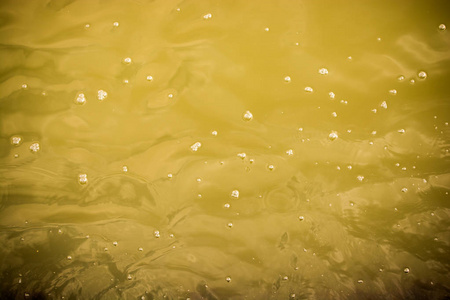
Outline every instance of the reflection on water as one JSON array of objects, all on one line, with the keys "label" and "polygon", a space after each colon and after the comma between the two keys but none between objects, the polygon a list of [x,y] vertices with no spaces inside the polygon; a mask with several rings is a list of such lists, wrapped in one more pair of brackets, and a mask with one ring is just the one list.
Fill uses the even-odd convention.
[{"label": "reflection on water", "polygon": [[2,59],[0,86],[0,218],[1,298],[9,299],[296,299],[442,299],[450,296],[450,233],[449,229],[450,145],[448,86],[450,60],[447,3],[441,0],[422,3],[299,1],[52,1],[7,1],[0,3],[0,54]]}]

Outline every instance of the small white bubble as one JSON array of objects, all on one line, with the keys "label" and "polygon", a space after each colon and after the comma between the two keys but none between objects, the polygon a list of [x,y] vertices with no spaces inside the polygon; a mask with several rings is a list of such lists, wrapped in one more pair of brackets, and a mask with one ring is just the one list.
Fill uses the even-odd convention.
[{"label": "small white bubble", "polygon": [[389,90],[389,93],[392,95],[396,95],[397,94],[397,90],[396,89],[393,89]]},{"label": "small white bubble", "polygon": [[334,99],[335,97],[335,93],[333,92],[329,92],[328,94],[331,99]]},{"label": "small white bubble", "polygon": [[372,131],[371,133],[372,135],[376,135],[377,133],[377,131]]},{"label": "small white bubble", "polygon": [[243,119],[246,121],[251,121],[253,119],[253,115],[250,111],[246,111],[243,115]]},{"label": "small white bubble", "polygon": [[292,156],[294,153],[295,152],[291,149],[290,149],[286,151],[286,153],[288,156]]},{"label": "small white bubble", "polygon": [[212,14],[210,13],[206,14],[203,16],[203,19],[207,20],[212,18]]},{"label": "small white bubble", "polygon": [[139,246],[138,251],[142,252],[144,250],[141,246],[140,248]]},{"label": "small white bubble", "polygon": [[414,78],[413,80],[412,78],[410,81],[410,84],[414,84],[415,82]]},{"label": "small white bubble", "polygon": [[170,179],[173,178],[173,174],[170,173],[166,176]]},{"label": "small white bubble", "polygon": [[398,130],[399,133],[404,134],[406,132],[405,129],[402,129]]},{"label": "small white bubble", "polygon": [[231,222],[226,225],[230,228],[234,227],[233,226],[233,222],[232,224]]},{"label": "small white bubble", "polygon": [[27,84],[23,84],[21,85],[22,89],[27,89],[28,87],[28,85]]},{"label": "small white bubble", "polygon": [[72,260],[72,256],[68,255],[70,256],[67,256],[67,260]]},{"label": "small white bubble", "polygon": [[303,128],[301,127],[298,129],[301,133],[303,130]]},{"label": "small white bubble", "polygon": [[78,177],[78,182],[83,185],[88,183],[88,181],[87,174],[79,174]]},{"label": "small white bubble", "polygon": [[149,75],[146,77],[147,81],[153,81],[153,77],[150,75]]},{"label": "small white bubble", "polygon": [[328,73],[328,69],[324,68],[322,68],[318,70],[319,74],[323,75],[327,75]]},{"label": "small white bubble", "polygon": [[132,60],[130,57],[126,57],[123,61],[125,62],[123,63],[129,64],[133,61]]},{"label": "small white bubble", "polygon": [[381,40],[380,36],[379,38],[378,36],[377,41],[380,42]]},{"label": "small white bubble", "polygon": [[397,78],[398,81],[402,81],[406,78],[402,75],[401,75]]},{"label": "small white bubble", "polygon": [[427,77],[427,73],[425,71],[421,71],[418,73],[418,77],[421,79],[426,79]]},{"label": "small white bubble", "polygon": [[160,238],[160,232],[157,230],[154,231],[154,235],[156,238]]},{"label": "small white bubble", "polygon": [[115,240],[112,244],[114,245],[112,246],[117,246],[118,244],[117,240],[116,242]]},{"label": "small white bubble", "polygon": [[132,277],[129,273],[127,277],[128,280],[132,280]]},{"label": "small white bubble", "polygon": [[175,96],[171,93],[169,93],[168,96],[168,98],[173,98]]},{"label": "small white bubble", "polygon": [[304,220],[304,216],[299,216],[299,221],[303,221]]},{"label": "small white bubble", "polygon": [[30,149],[31,152],[35,153],[39,151],[40,149],[40,144],[37,142],[31,144],[29,149]]},{"label": "small white bubble", "polygon": [[387,102],[385,101],[383,101],[380,105],[382,108],[387,109]]},{"label": "small white bubble", "polygon": [[117,21],[113,23],[114,28],[115,27],[118,27],[119,25],[119,21],[118,23]]},{"label": "small white bubble", "polygon": [[269,32],[270,29],[267,27],[263,30],[267,31],[265,32]]},{"label": "small white bubble", "polygon": [[76,99],[75,98],[75,103],[79,105],[82,105],[86,103],[86,99],[84,93],[78,93]]},{"label": "small white bubble", "polygon": [[304,90],[309,93],[312,93],[313,92],[313,88],[311,87],[305,87]]},{"label": "small white bubble", "polygon": [[218,134],[218,132],[214,130],[215,131],[213,131],[210,133],[214,136],[217,136]]},{"label": "small white bubble", "polygon": [[358,283],[362,284],[364,281],[361,279],[357,281]]},{"label": "small white bubble", "polygon": [[352,60],[352,56],[348,56],[347,58],[348,60]]},{"label": "small white bubble", "polygon": [[400,190],[404,193],[405,193],[409,190],[405,187]]},{"label": "small white bubble", "polygon": [[411,270],[407,267],[405,268],[404,269],[404,273],[409,273],[410,271]]},{"label": "small white bubble", "polygon": [[377,109],[375,108],[371,110],[373,113],[377,113]]},{"label": "small white bubble", "polygon": [[21,144],[22,140],[23,139],[19,136],[12,136],[10,139],[11,144],[15,146],[17,146]]},{"label": "small white bubble", "polygon": [[274,165],[270,165],[272,164],[268,165],[268,169],[271,171],[274,170]]},{"label": "small white bubble", "polygon": [[337,117],[337,113],[336,112],[332,112],[331,114],[333,117]]},{"label": "small white bubble", "polygon": [[239,153],[236,155],[242,159],[245,159],[246,157],[246,153]]},{"label": "small white bubble", "polygon": [[360,175],[358,175],[357,178],[358,181],[362,182],[364,180],[364,176]]},{"label": "small white bubble", "polygon": [[444,24],[440,24],[438,28],[439,28],[440,31],[445,31],[446,29],[446,25]]},{"label": "small white bubble", "polygon": [[329,137],[328,135],[329,140],[333,141],[337,139],[338,137],[338,136],[337,132],[333,131],[329,134]]},{"label": "small white bubble", "polygon": [[90,28],[90,24],[85,24],[85,28]]},{"label": "small white bubble", "polygon": [[284,79],[286,83],[287,81],[287,83],[291,82],[291,80],[290,76],[286,76]]},{"label": "small white bubble", "polygon": [[124,79],[123,82],[123,83],[128,84],[129,82],[129,80],[128,79]]},{"label": "small white bubble", "polygon": [[226,277],[226,281],[229,282],[231,282],[231,277]]},{"label": "small white bubble", "polygon": [[231,197],[238,199],[239,197],[239,191],[237,190],[233,190],[231,193]]},{"label": "small white bubble", "polygon": [[128,172],[128,167],[127,166],[123,166],[122,169],[123,172]]},{"label": "small white bubble", "polygon": [[199,150],[198,149],[203,145],[199,142],[195,142],[190,148],[191,148],[191,150],[195,152]]},{"label": "small white bubble", "polygon": [[197,182],[201,182],[203,180],[201,178],[197,178],[196,180]]},{"label": "small white bubble", "polygon": [[108,95],[106,91],[102,90],[98,90],[98,94],[97,96],[98,100],[102,101],[107,98]]}]

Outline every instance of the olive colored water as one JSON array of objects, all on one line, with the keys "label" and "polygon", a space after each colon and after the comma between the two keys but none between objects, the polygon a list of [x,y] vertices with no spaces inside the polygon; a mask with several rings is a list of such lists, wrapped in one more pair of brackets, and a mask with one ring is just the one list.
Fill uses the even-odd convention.
[{"label": "olive colored water", "polygon": [[450,5],[444,1],[82,1],[60,0],[32,1],[3,0],[0,4],[0,191],[1,299],[410,299],[443,299],[450,296],[450,153],[450,97],[450,34],[441,24],[450,25]]}]

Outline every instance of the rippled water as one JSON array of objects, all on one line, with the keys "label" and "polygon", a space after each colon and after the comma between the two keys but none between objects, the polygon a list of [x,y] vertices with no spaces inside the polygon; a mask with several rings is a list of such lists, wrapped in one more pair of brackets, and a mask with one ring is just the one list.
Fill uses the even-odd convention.
[{"label": "rippled water", "polygon": [[428,299],[450,298],[450,196],[450,99],[448,95],[450,65],[449,6],[446,1],[134,1],[13,0],[0,2],[0,185],[1,299]]}]

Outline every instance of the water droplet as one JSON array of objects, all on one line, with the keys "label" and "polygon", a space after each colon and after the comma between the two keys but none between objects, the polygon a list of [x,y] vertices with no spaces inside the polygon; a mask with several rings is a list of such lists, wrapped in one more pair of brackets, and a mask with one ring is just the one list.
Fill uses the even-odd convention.
[{"label": "water droplet", "polygon": [[27,89],[28,87],[28,85],[27,84],[23,84],[21,85],[22,89]]},{"label": "water droplet", "polygon": [[30,149],[31,152],[35,153],[39,151],[40,149],[40,144],[37,142],[31,144],[29,149]]},{"label": "water droplet", "polygon": [[358,175],[357,178],[358,181],[362,182],[364,180],[364,176],[360,175]]},{"label": "water droplet", "polygon": [[284,79],[286,83],[287,81],[287,83],[291,82],[291,80],[290,76],[286,76]]},{"label": "water droplet", "polygon": [[336,112],[332,112],[331,114],[333,117],[337,117],[337,113]]},{"label": "water droplet", "polygon": [[338,137],[338,136],[337,132],[333,131],[329,134],[329,137],[328,135],[329,140],[333,141],[337,139]]},{"label": "water droplet", "polygon": [[253,115],[250,111],[246,111],[243,115],[243,119],[246,121],[251,121],[253,119]]},{"label": "water droplet", "polygon": [[292,149],[290,149],[286,151],[286,153],[288,156],[292,156],[294,153]]},{"label": "water droplet", "polygon": [[141,246],[140,248],[139,246],[138,251],[142,252],[144,250]]},{"label": "water droplet", "polygon": [[327,75],[328,74],[328,70],[326,68],[322,68],[318,70],[319,74],[323,75]]},{"label": "water droplet", "polygon": [[352,60],[352,56],[348,56],[347,58],[348,60]]},{"label": "water droplet", "polygon": [[129,81],[128,79],[124,79],[123,81],[126,85],[127,83],[128,85]]},{"label": "water droplet", "polygon": [[107,95],[108,95],[106,91],[102,90],[98,90],[98,97],[97,95],[98,100],[103,101],[105,98],[106,100]]},{"label": "water droplet", "polygon": [[404,134],[405,133],[405,129],[402,129],[398,130],[399,133]]},{"label": "water droplet", "polygon": [[173,178],[173,174],[170,173],[166,176],[170,179]]},{"label": "water droplet", "polygon": [[127,277],[128,280],[132,280],[132,277],[129,273]]},{"label": "water droplet", "polygon": [[117,240],[116,242],[115,240],[112,244],[114,245],[112,246],[117,246],[118,244]]},{"label": "water droplet", "polygon": [[85,24],[85,28],[90,28],[90,24]]},{"label": "water droplet", "polygon": [[446,29],[446,25],[444,24],[440,24],[438,28],[439,28],[440,31],[445,31]]},{"label": "water droplet", "polygon": [[397,90],[396,89],[393,89],[389,90],[389,93],[392,95],[396,95],[397,94]]},{"label": "water droplet", "polygon": [[415,82],[414,78],[413,80],[412,78],[410,81],[410,84],[414,84]]},{"label": "water droplet", "polygon": [[125,62],[123,63],[129,64],[133,61],[132,60],[130,57],[126,57],[123,61]]},{"label": "water droplet", "polygon": [[114,28],[115,27],[118,27],[119,25],[119,21],[118,23],[117,21],[113,23]]},{"label": "water droplet", "polygon": [[231,222],[226,225],[230,228],[234,227],[233,226],[233,222],[232,224]]},{"label": "water droplet", "polygon": [[191,148],[191,150],[195,152],[199,150],[198,149],[203,145],[199,142],[195,142],[190,148]]},{"label": "water droplet", "polygon": [[405,268],[404,269],[404,273],[409,273],[410,271],[411,270],[407,267]]},{"label": "water droplet", "polygon": [[21,144],[22,140],[23,139],[19,136],[12,136],[10,139],[12,145],[13,145],[17,146]]},{"label": "water droplet", "polygon": [[79,183],[83,185],[88,183],[88,181],[87,174],[79,174],[78,177],[79,177],[78,179]]},{"label": "water droplet", "polygon": [[418,77],[421,79],[426,79],[427,77],[427,73],[425,71],[421,71],[418,73]]},{"label": "water droplet", "polygon": [[82,105],[86,103],[86,99],[84,93],[78,93],[76,99],[75,98],[75,103],[79,105]]},{"label": "water droplet", "polygon": [[218,132],[214,130],[215,131],[213,131],[210,133],[214,136],[217,136]]},{"label": "water droplet", "polygon": [[387,102],[385,101],[383,101],[380,105],[382,108],[387,109]]},{"label": "water droplet", "polygon": [[202,17],[206,20],[211,19],[212,18],[212,14],[210,13],[206,14]]},{"label": "water droplet", "polygon": [[274,165],[268,165],[268,169],[271,171],[274,170]]},{"label": "water droplet", "polygon": [[267,31],[265,32],[269,32],[270,29],[267,27],[263,30]]},{"label": "water droplet", "polygon": [[405,187],[400,190],[404,193],[405,193],[409,190]]},{"label": "water droplet", "polygon": [[328,94],[331,99],[334,99],[335,97],[335,93],[333,92],[329,92],[329,94]]},{"label": "water droplet", "polygon": [[304,220],[304,216],[299,216],[299,221],[303,221]]},{"label": "water droplet", "polygon": [[154,231],[154,235],[156,238],[160,238],[160,232],[157,230]]},{"label": "water droplet", "polygon": [[237,190],[233,190],[231,193],[231,197],[238,199],[239,197],[239,191]]},{"label": "water droplet", "polygon": [[229,282],[231,282],[231,277],[226,277],[226,281]]},{"label": "water droplet", "polygon": [[284,276],[283,279],[285,281],[287,281],[288,280],[288,276]]},{"label": "water droplet", "polygon": [[377,131],[372,131],[371,133],[372,135],[376,135],[377,133]]},{"label": "water droplet", "polygon": [[72,256],[68,255],[70,256],[67,256],[67,260],[72,260]]},{"label": "water droplet", "polygon": [[123,166],[122,168],[123,172],[128,172],[128,167],[127,166]]},{"label": "water droplet", "polygon": [[230,204],[229,203],[225,203],[227,204],[224,204],[224,208],[230,208]]},{"label": "water droplet", "polygon": [[305,87],[305,89],[304,90],[309,93],[312,93],[313,92],[313,88],[311,87]]},{"label": "water droplet", "polygon": [[168,93],[168,98],[173,98],[174,96],[171,92],[169,95]]},{"label": "water droplet", "polygon": [[402,81],[406,78],[402,75],[401,75],[397,78],[398,81]]},{"label": "water droplet", "polygon": [[236,155],[242,159],[245,159],[246,155],[246,153],[239,153]]}]

